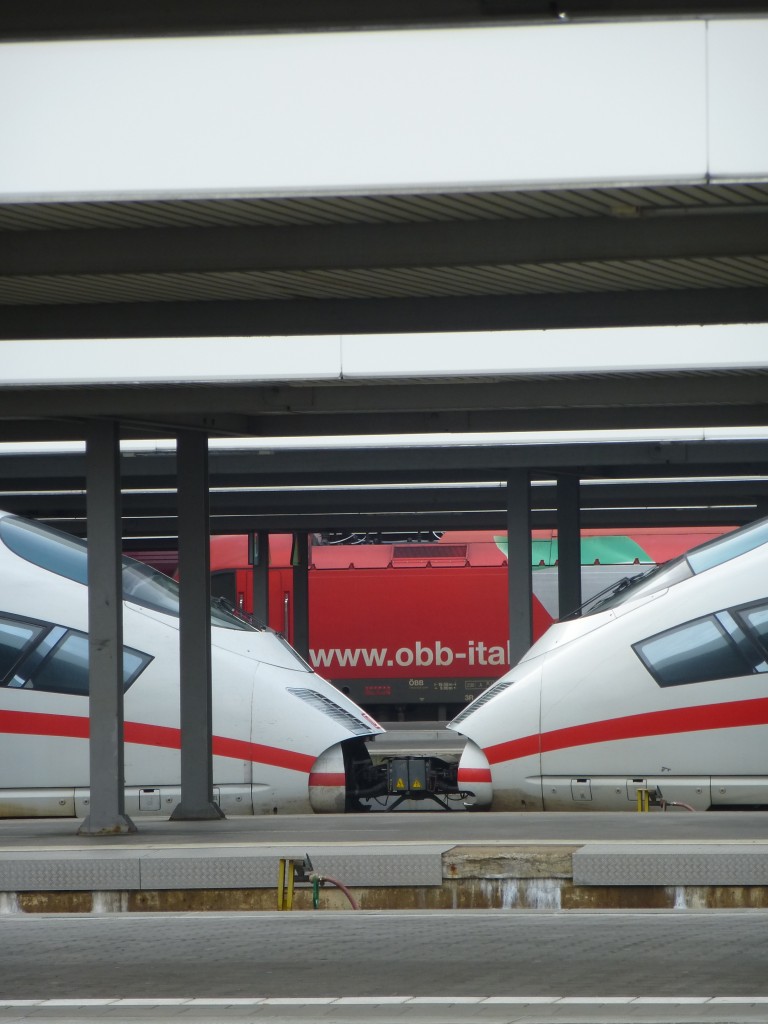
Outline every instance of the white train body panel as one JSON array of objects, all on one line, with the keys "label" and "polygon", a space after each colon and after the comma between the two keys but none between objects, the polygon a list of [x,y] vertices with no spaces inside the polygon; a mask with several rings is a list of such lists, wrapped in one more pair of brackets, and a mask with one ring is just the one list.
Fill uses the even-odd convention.
[{"label": "white train body panel", "polygon": [[[485,795],[476,805],[511,810],[636,810],[638,789],[658,790],[663,801],[687,804],[694,808],[768,805],[768,768],[764,753],[768,739],[768,624],[768,560],[768,521],[764,520],[728,537],[698,549],[616,596],[614,605],[554,625],[510,672],[450,724],[472,742],[471,762],[459,764],[459,784],[464,789],[483,782]],[[744,545],[754,545],[718,564],[707,564]],[[485,771],[478,767],[478,751],[485,757]]]},{"label": "white train body panel", "polygon": [[[277,634],[248,627],[219,612],[216,621],[231,622],[229,628],[212,622],[213,774],[216,796],[226,814],[344,810],[346,787],[343,747],[384,730],[332,685],[315,674]],[[46,569],[9,549],[3,538],[9,522],[26,522],[0,512],[0,673],[0,817],[87,814],[89,775],[87,695],[53,691],[69,686],[66,664],[57,676],[41,650],[45,642],[61,656],[65,643],[72,644],[72,661],[87,648],[88,587],[66,576]],[[124,647],[140,668],[124,694],[126,812],[166,813],[178,804],[180,788],[179,673],[179,617],[125,599],[123,619]],[[21,644],[36,627],[43,642],[32,638],[22,652]],[[8,646],[19,643],[16,653]]]}]

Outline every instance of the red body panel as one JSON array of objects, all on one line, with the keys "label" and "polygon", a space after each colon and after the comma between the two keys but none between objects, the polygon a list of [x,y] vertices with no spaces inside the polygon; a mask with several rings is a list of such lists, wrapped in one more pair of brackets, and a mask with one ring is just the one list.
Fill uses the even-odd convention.
[{"label": "red body panel", "polygon": [[[505,555],[489,537],[456,549],[451,545],[361,545],[317,546],[312,549],[309,577],[310,659],[313,667],[363,706],[414,705],[433,705],[462,706],[508,669],[507,579]],[[291,537],[284,535],[270,537],[270,626],[292,638],[292,570],[290,566]],[[252,577],[247,562],[247,542],[244,536],[212,537],[211,570],[214,574],[235,568],[235,605],[250,615],[252,611]],[[553,621],[535,597],[533,601],[534,634],[539,637]]]},{"label": "red body panel", "polygon": [[[507,560],[493,533],[450,532],[433,545],[315,545],[311,550],[309,578],[310,658],[312,666],[360,704],[374,709],[378,717],[387,718],[386,705],[407,707],[413,717],[416,706],[424,706],[424,717],[436,717],[436,707],[442,704],[451,715],[508,670]],[[292,536],[284,534],[270,536],[269,625],[292,641],[293,571],[291,567]],[[581,537],[630,536],[653,562],[663,562],[723,532],[717,528],[584,530]],[[252,571],[248,564],[247,537],[243,535],[212,537],[211,573],[229,575],[229,598],[245,613],[252,613]],[[538,639],[553,621],[535,595],[533,601],[534,639]],[[555,539],[556,531],[538,530],[532,536],[537,541]]]}]

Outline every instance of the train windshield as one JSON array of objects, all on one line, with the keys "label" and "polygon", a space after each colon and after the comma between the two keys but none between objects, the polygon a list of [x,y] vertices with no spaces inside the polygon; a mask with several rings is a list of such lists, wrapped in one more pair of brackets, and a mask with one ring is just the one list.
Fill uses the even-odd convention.
[{"label": "train windshield", "polygon": [[768,542],[768,517],[702,545],[687,553],[687,557],[694,573],[699,573],[746,553]]},{"label": "train windshield", "polygon": [[654,593],[746,553],[768,542],[768,518],[757,522],[708,542],[675,559],[632,577],[627,577],[596,595],[576,612],[573,617],[587,615],[617,607],[624,602]]},{"label": "train windshield", "polygon": [[[126,557],[122,558],[123,598],[143,606],[175,616],[179,616],[179,586],[176,581],[145,564]],[[221,598],[214,598],[211,602],[211,625],[227,628],[256,631],[252,625],[236,615],[226,601]]]},{"label": "train windshield", "polygon": [[590,615],[613,608],[627,601],[661,590],[690,577],[694,574],[684,556],[631,577],[626,577],[594,596],[568,618]]},{"label": "train windshield", "polygon": [[[44,569],[87,586],[87,545],[85,541],[36,522],[9,515],[0,519],[0,537],[9,549],[22,558]],[[123,556],[123,598],[145,607],[175,616],[179,616],[179,598],[178,583],[149,566]],[[211,603],[211,621],[214,626],[252,631],[254,627],[240,618],[218,598]]]}]

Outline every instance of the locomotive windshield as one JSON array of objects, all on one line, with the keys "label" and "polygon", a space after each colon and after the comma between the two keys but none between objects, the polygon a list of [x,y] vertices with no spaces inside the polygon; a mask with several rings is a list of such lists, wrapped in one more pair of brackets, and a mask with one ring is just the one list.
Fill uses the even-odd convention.
[{"label": "locomotive windshield", "polygon": [[[0,518],[0,537],[9,549],[22,558],[42,568],[87,586],[87,545],[85,541],[36,522],[9,515]],[[179,588],[176,582],[153,568],[130,558],[122,557],[123,598],[141,606],[175,616],[179,616]],[[251,631],[255,628],[237,616],[217,598],[211,605],[211,624],[221,627]]]},{"label": "locomotive windshield", "polygon": [[583,605],[573,616],[582,616],[604,611],[628,601],[657,592],[694,575],[698,574],[748,552],[768,542],[768,517],[692,549],[686,554],[633,577],[627,577],[594,597]]}]

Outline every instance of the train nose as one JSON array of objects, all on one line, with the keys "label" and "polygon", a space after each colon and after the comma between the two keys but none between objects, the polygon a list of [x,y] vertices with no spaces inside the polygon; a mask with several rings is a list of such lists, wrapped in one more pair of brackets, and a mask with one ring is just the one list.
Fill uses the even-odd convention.
[{"label": "train nose", "polygon": [[472,797],[466,803],[475,808],[486,808],[491,806],[493,795],[493,789],[490,765],[483,750],[471,740],[467,740],[458,766],[458,788],[463,792],[471,793]]},{"label": "train nose", "polygon": [[322,753],[314,763],[309,776],[309,800],[313,811],[317,813],[344,813],[346,803],[346,770],[342,743],[337,743]]},{"label": "train nose", "polygon": [[386,768],[382,765],[374,765],[363,738],[355,737],[337,743],[322,752],[310,770],[309,779],[309,800],[313,811],[317,813],[341,813],[345,811],[363,811],[371,809],[361,803],[361,798],[386,795]]}]

